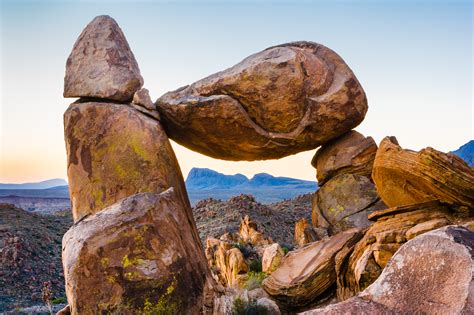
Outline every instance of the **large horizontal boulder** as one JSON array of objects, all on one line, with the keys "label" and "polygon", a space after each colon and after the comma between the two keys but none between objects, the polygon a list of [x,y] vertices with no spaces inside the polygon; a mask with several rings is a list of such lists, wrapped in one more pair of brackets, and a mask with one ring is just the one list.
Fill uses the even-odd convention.
[{"label": "large horizontal boulder", "polygon": [[432,201],[423,203],[400,207],[391,208],[374,212],[368,217],[375,222],[369,228],[362,239],[356,244],[351,255],[344,258],[340,263],[342,267],[338,271],[338,284],[337,293],[339,300],[343,300],[353,296],[362,291],[377,279],[393,255],[413,234],[414,229],[420,234],[431,229],[435,229],[441,225],[447,225],[458,220],[457,216],[445,205],[437,201]]},{"label": "large horizontal boulder", "polygon": [[318,189],[313,198],[312,211],[312,217],[313,225],[319,227],[327,228],[331,235],[353,227],[360,228],[367,228],[371,223],[368,219],[368,215],[377,210],[386,209],[385,205],[381,200],[376,191],[375,186],[367,177],[361,175],[345,174],[340,174],[331,179]]},{"label": "large horizontal boulder", "polygon": [[446,154],[428,147],[418,152],[402,149],[394,137],[386,137],[381,143],[376,155],[372,176],[377,188],[378,193],[386,204],[391,207],[412,204],[437,199],[449,203],[474,208],[474,168],[470,167],[460,158],[450,153]]},{"label": "large horizontal boulder", "polygon": [[353,130],[323,145],[316,153],[312,160],[311,164],[316,168],[318,184],[320,186],[336,175],[341,174],[355,174],[364,176],[370,178],[377,148],[376,144],[372,137],[365,137],[356,131]]},{"label": "large horizontal boulder", "polygon": [[122,31],[114,19],[109,16],[104,15],[95,17],[84,29],[75,43],[66,65],[66,73],[64,81],[64,97],[86,97],[108,99],[122,102],[131,100],[134,94],[143,84],[143,79],[140,74],[139,67]]},{"label": "large horizontal boulder", "polygon": [[440,229],[423,234],[404,244],[391,259],[378,279],[362,293],[341,303],[331,305],[303,313],[307,315],[316,314],[439,314],[472,314],[474,310],[474,284],[472,274],[474,267],[474,232],[459,226],[447,226]]},{"label": "large horizontal boulder", "polygon": [[294,310],[308,305],[317,304],[319,300],[332,294],[331,289],[336,282],[335,259],[336,255],[347,243],[361,238],[362,234],[356,229],[352,229],[340,233],[328,238],[310,244],[297,250],[289,252],[283,259],[279,268],[263,281],[263,287],[266,292],[283,305]]},{"label": "large horizontal boulder", "polygon": [[212,75],[183,88],[165,94],[156,102],[166,130],[170,138],[190,149],[216,158],[228,160],[254,160],[275,159],[315,148],[333,138],[343,134],[358,125],[364,118],[368,107],[365,93],[352,71],[337,54],[325,46],[310,42],[293,42],[272,47],[248,57],[233,67]]},{"label": "large horizontal boulder", "polygon": [[93,215],[88,216],[73,225],[63,238],[63,251],[62,255],[66,284],[66,293],[72,314],[96,314],[100,313],[115,314],[197,314],[207,306],[208,299],[212,299],[212,280],[203,254],[194,233],[196,226],[187,219],[186,206],[174,189],[171,188],[161,193],[142,193],[131,196]]},{"label": "large horizontal boulder", "polygon": [[[68,159],[68,168],[69,190],[71,198],[73,217],[76,222],[86,215],[95,213],[130,195],[140,192],[159,192],[173,186],[185,204],[189,204],[181,172],[173,151],[168,139],[159,122],[136,110],[129,105],[121,104],[89,102],[82,103],[78,102],[72,104],[64,114],[65,136]],[[189,220],[193,220],[191,210],[188,206]]]}]

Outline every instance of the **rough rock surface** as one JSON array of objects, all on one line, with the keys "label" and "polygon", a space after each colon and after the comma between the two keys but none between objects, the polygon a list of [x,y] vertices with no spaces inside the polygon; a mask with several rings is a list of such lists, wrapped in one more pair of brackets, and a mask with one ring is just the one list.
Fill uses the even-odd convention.
[{"label": "rough rock surface", "polygon": [[146,89],[142,88],[134,94],[133,99],[131,106],[138,110],[139,111],[155,119],[160,120],[160,116],[159,113],[156,108],[149,95],[149,91]]},{"label": "rough rock surface", "polygon": [[372,177],[377,187],[377,191],[385,203],[391,207],[405,205],[437,199],[449,203],[474,208],[474,168],[469,167],[462,159],[450,153],[446,154],[428,147],[418,152],[402,149],[394,137],[386,137],[382,141],[376,155]]},{"label": "rough rock surface", "polygon": [[[119,104],[86,102],[87,103],[73,103],[64,114],[65,136],[68,159],[68,170],[69,188],[74,219],[76,221],[88,214],[95,213],[123,198],[139,192],[158,192],[174,186],[176,193],[182,197],[184,204],[189,204],[186,193],[182,176],[172,148],[166,135],[159,122],[142,114],[128,105]],[[189,207],[187,216],[192,220],[192,214]]]},{"label": "rough rock surface", "polygon": [[295,229],[294,233],[295,243],[298,247],[302,247],[307,244],[316,241],[320,239],[307,220],[303,218],[295,223]]},{"label": "rough rock surface", "polygon": [[[377,279],[382,271],[385,267],[392,256],[407,239],[413,229],[417,229],[421,226],[427,227],[426,223],[435,220],[449,224],[457,219],[453,215],[449,208],[437,201],[433,201],[424,203],[401,207],[392,208],[375,212],[370,215],[370,219],[377,221],[367,230],[364,236],[356,245],[350,257],[346,257],[346,261],[339,262],[342,266],[338,271],[338,285],[337,292],[339,300],[344,300],[362,291]],[[434,229],[438,225],[433,225]]]},{"label": "rough rock surface", "polygon": [[364,119],[367,108],[367,100],[363,90],[352,71],[336,53],[322,45],[310,42],[295,42],[272,47],[248,57],[235,66],[207,77],[188,86],[165,94],[156,102],[168,135],[177,142],[191,149],[215,158],[230,160],[252,160],[275,159],[315,148],[333,138],[343,134],[358,125]]},{"label": "rough rock surface", "polygon": [[392,258],[378,279],[358,296],[337,304],[306,312],[303,314],[356,314],[360,313],[397,314],[472,314],[474,310],[472,302],[474,298],[473,284],[474,254],[474,232],[459,226],[447,226],[419,236],[403,245]]},{"label": "rough rock surface", "polygon": [[197,314],[204,306],[208,293],[212,292],[212,279],[194,233],[195,227],[188,219],[184,204],[179,195],[171,188],[161,193],[142,193],[131,196],[105,209],[78,222],[63,237],[63,261],[66,283],[66,293],[72,314],[111,312],[123,314],[152,313],[166,313]]},{"label": "rough rock surface", "polygon": [[222,239],[208,238],[206,241],[206,248],[205,252],[208,264],[216,281],[227,287],[239,287],[246,281],[246,273],[249,271],[248,266],[243,255],[239,249],[234,247],[233,243]]},{"label": "rough rock surface", "polygon": [[365,176],[370,178],[372,171],[373,164],[377,148],[376,144],[372,137],[365,137],[356,131],[353,130],[323,145],[316,153],[311,163],[317,169],[317,174],[318,185],[322,185],[333,177],[339,174],[356,174]]},{"label": "rough rock surface", "polygon": [[251,244],[252,246],[259,247],[272,244],[272,240],[266,237],[263,233],[259,231],[256,223],[252,221],[247,214],[241,221],[239,232],[240,237],[242,241]]},{"label": "rough rock surface", "polygon": [[305,306],[316,301],[328,291],[336,283],[335,258],[336,254],[344,247],[346,243],[361,236],[357,229],[352,229],[340,233],[329,238],[314,242],[302,248],[288,253],[284,258],[279,268],[263,281],[263,288],[272,298],[276,299],[282,304],[295,309]]},{"label": "rough rock surface", "polygon": [[285,255],[284,251],[278,243],[274,243],[274,244],[268,246],[264,248],[262,259],[262,271],[268,274],[269,274],[276,270],[280,265],[282,260]]},{"label": "rough rock surface", "polygon": [[82,32],[76,42],[66,64],[66,73],[64,81],[64,97],[86,97],[108,99],[123,102],[131,100],[134,94],[143,84],[138,65],[122,31],[114,19],[108,16],[98,16],[91,21]]},{"label": "rough rock surface", "polygon": [[347,174],[340,174],[326,182],[314,195],[313,204],[312,217],[313,225],[319,227],[327,228],[331,235],[353,227],[360,228],[367,228],[371,223],[366,216],[374,211],[386,208],[385,204],[381,201],[376,191],[375,186],[367,177],[359,175]]}]

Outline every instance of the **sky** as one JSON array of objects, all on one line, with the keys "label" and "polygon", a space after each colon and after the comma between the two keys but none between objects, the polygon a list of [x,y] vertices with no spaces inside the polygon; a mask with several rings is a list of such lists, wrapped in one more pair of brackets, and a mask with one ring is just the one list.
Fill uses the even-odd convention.
[{"label": "sky", "polygon": [[[429,146],[445,152],[453,150],[474,138],[473,83],[473,6],[471,1],[180,1],[0,1],[0,101],[0,182],[16,183],[66,177],[66,158],[62,115],[73,99],[62,98],[65,63],[76,39],[84,27],[97,15],[107,14],[115,18],[124,32],[138,62],[145,84],[154,100],[166,92],[188,84],[238,63],[247,56],[271,46],[291,41],[306,40],[321,43],[337,52],[353,70],[367,94],[369,109],[365,120],[355,129],[378,142],[387,135],[396,136],[403,147],[417,150]],[[185,177],[192,167],[208,167],[226,174],[240,173],[250,176],[260,172],[311,180],[315,180],[315,169],[309,164],[316,150],[305,152],[278,160],[250,162],[234,162],[212,159],[172,143]]]}]

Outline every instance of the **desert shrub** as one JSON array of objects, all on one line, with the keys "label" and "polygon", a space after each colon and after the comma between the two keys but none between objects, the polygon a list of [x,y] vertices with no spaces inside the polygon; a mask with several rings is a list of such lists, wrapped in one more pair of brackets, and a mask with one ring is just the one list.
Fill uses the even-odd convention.
[{"label": "desert shrub", "polygon": [[247,273],[247,279],[245,284],[245,288],[248,290],[251,290],[260,287],[263,281],[267,276],[267,274],[263,272],[255,272],[251,271]]},{"label": "desert shrub", "polygon": [[59,304],[63,304],[67,303],[67,301],[66,297],[57,297],[53,299],[52,298],[51,303],[54,305]]},{"label": "desert shrub", "polygon": [[257,258],[255,259],[250,261],[249,268],[250,271],[253,272],[262,272],[262,262],[261,258]]},{"label": "desert shrub", "polygon": [[250,257],[253,253],[253,251],[251,247],[242,242],[237,242],[239,243],[234,243],[233,246],[234,248],[238,248],[242,253],[244,257],[245,258],[246,258]]},{"label": "desert shrub", "polygon": [[239,297],[237,297],[234,301],[233,303],[232,312],[233,315],[264,315],[268,314],[268,310],[262,305],[258,305],[256,300],[251,298],[248,302],[243,300]]},{"label": "desert shrub", "polygon": [[283,246],[282,249],[285,255],[289,252],[289,251],[288,247]]}]

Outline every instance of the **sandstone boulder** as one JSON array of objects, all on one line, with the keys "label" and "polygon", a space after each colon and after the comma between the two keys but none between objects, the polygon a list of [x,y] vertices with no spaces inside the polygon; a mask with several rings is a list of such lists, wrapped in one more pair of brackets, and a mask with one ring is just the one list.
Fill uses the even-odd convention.
[{"label": "sandstone boulder", "polygon": [[462,159],[450,153],[446,154],[428,147],[418,152],[402,149],[394,137],[386,137],[381,143],[376,155],[372,177],[377,187],[378,193],[386,204],[391,207],[406,205],[437,199],[449,203],[474,208],[474,168],[469,167]]},{"label": "sandstone boulder", "polygon": [[[159,192],[173,186],[185,205],[189,203],[180,169],[169,141],[159,122],[124,104],[86,102],[84,103],[73,103],[64,114],[65,136],[68,159],[68,174],[70,195],[74,220],[77,221],[86,215],[95,213],[130,195],[140,192]],[[189,205],[187,206],[188,220],[194,221]]]},{"label": "sandstone boulder", "polygon": [[178,194],[171,188],[161,193],[142,193],[131,196],[95,214],[76,222],[64,236],[62,257],[66,283],[66,293],[72,314],[114,313],[112,314],[163,313],[196,314],[206,307],[206,302],[212,292],[212,279],[194,233],[197,227],[187,218],[186,207]]},{"label": "sandstone boulder", "polygon": [[320,239],[317,234],[309,223],[305,218],[303,218],[296,222],[295,225],[294,237],[295,243],[298,247],[302,247],[307,244],[316,241]]},{"label": "sandstone boulder", "polygon": [[[339,300],[343,300],[355,295],[363,290],[377,279],[393,255],[415,230],[426,232],[430,226],[434,229],[441,224],[448,224],[457,220],[448,207],[437,201],[432,201],[408,206],[392,208],[375,212],[370,215],[369,218],[376,221],[367,231],[364,236],[355,246],[351,255],[344,257],[340,263],[341,267],[338,271],[338,285],[337,292]],[[436,221],[438,224],[431,224]]]},{"label": "sandstone boulder", "polygon": [[275,243],[266,247],[265,247],[262,258],[262,271],[268,274],[272,273],[274,271],[278,268],[281,263],[282,260],[285,255],[284,251],[278,243]]},{"label": "sandstone boulder", "polygon": [[241,221],[239,229],[239,236],[242,241],[250,244],[255,247],[261,247],[272,244],[273,242],[271,239],[266,237],[263,233],[259,231],[256,223],[252,221],[247,214]]},{"label": "sandstone boulder", "polygon": [[94,18],[86,27],[79,36],[67,61],[64,83],[64,97],[86,97],[108,99],[123,102],[131,100],[134,94],[143,84],[143,79],[140,74],[139,67],[122,31],[113,18],[104,15]]},{"label": "sandstone boulder", "polygon": [[367,228],[371,223],[366,216],[374,211],[386,208],[384,204],[380,199],[376,191],[375,186],[367,177],[359,175],[347,174],[340,174],[331,179],[322,186],[318,190],[314,195],[312,208],[312,217],[313,225],[320,227],[327,228],[331,234],[335,234],[339,232],[353,227],[360,228]]},{"label": "sandstone boulder", "polygon": [[183,88],[165,94],[156,102],[168,135],[177,142],[188,148],[215,158],[230,160],[252,160],[275,159],[315,148],[333,138],[343,134],[358,125],[364,119],[367,108],[367,101],[364,91],[351,70],[337,54],[323,45],[310,42],[295,42],[272,47],[248,57],[238,64],[226,70],[219,72]]},{"label": "sandstone boulder", "polygon": [[308,315],[313,314],[356,314],[360,313],[395,314],[473,314],[474,286],[472,274],[474,267],[474,232],[459,226],[447,226],[419,236],[403,245],[392,258],[378,279],[358,296],[347,300],[343,302],[303,313]]},{"label": "sandstone boulder", "polygon": [[364,176],[370,178],[372,171],[373,164],[377,148],[376,144],[372,137],[365,137],[356,131],[353,130],[323,145],[316,153],[311,163],[317,169],[317,175],[318,185],[321,186],[331,178],[339,174],[355,174]]},{"label": "sandstone boulder", "polygon": [[263,281],[263,288],[272,298],[276,299],[281,303],[294,310],[310,304],[317,303],[322,297],[332,293],[330,289],[336,283],[335,258],[336,254],[349,242],[354,239],[358,239],[362,236],[357,229],[352,229],[340,233],[326,239],[312,243],[304,247],[288,253],[284,258],[279,268]]}]

